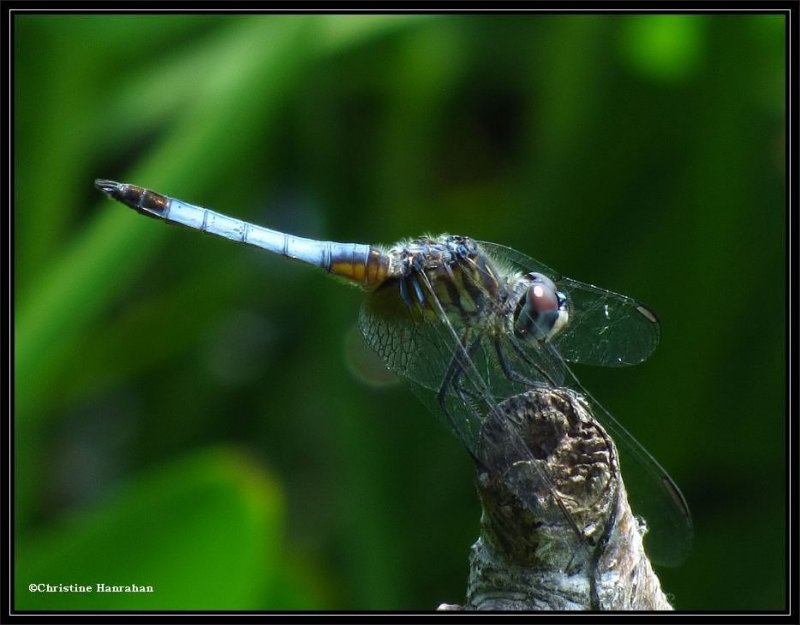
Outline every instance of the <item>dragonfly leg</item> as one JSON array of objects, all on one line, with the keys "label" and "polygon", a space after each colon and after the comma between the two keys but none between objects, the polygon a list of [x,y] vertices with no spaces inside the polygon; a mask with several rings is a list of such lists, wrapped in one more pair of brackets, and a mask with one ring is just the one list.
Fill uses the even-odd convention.
[{"label": "dragonfly leg", "polygon": [[542,385],[542,383],[531,380],[518,372],[511,367],[505,355],[499,340],[496,337],[493,341],[493,345],[498,359],[498,362],[504,374],[510,381],[533,387]]},{"label": "dragonfly leg", "polygon": [[[560,385],[549,373],[542,368],[542,366],[531,359],[512,337],[508,342],[516,354],[527,364],[538,372],[549,386],[556,387]],[[525,378],[511,368],[504,354],[498,339],[495,339],[495,349],[497,353],[501,368],[506,376],[511,380],[518,382],[522,380],[510,376],[519,376]],[[542,386],[543,382],[531,382],[527,382],[536,386]]]},{"label": "dragonfly leg", "polygon": [[[480,402],[479,396],[463,386],[460,380],[463,373],[470,366],[472,358],[480,344],[480,337],[467,346],[470,333],[468,329],[458,340],[458,345],[454,352],[437,393],[437,403],[448,424],[455,433],[461,433],[456,420],[447,408],[447,396],[452,390],[456,393],[466,409],[473,413],[475,417],[474,422],[478,424],[481,420],[481,415],[477,407]],[[412,272],[405,278],[400,280],[400,297],[409,309],[416,308],[422,319],[425,315],[425,308],[428,304],[423,291],[423,284],[432,293],[432,288],[423,271],[421,259],[417,259],[412,266]]]},{"label": "dragonfly leg", "polygon": [[467,348],[465,346],[468,333],[465,334],[460,343],[459,349],[456,349],[445,374],[442,379],[442,383],[437,394],[437,398],[441,406],[444,407],[444,400],[446,399],[447,391],[453,386],[455,386],[471,360],[480,344],[480,338],[476,339]]},{"label": "dragonfly leg", "polygon": [[481,399],[463,385],[462,375],[480,345],[480,338],[473,341],[468,347],[464,347],[468,334],[466,332],[453,356],[437,393],[437,402],[443,414],[455,432],[459,432],[456,422],[447,407],[447,397],[451,390],[455,392],[465,407],[476,416],[475,422],[480,423],[481,415],[477,407]]},{"label": "dragonfly leg", "polygon": [[417,300],[422,310],[426,307],[426,300],[422,288],[416,275],[412,275],[409,279],[410,282]]},{"label": "dragonfly leg", "polygon": [[[464,366],[457,366],[448,385],[458,393],[460,399],[466,403],[467,395],[474,403],[469,405],[476,406],[480,404],[482,400],[480,393],[468,387],[464,380],[464,374],[470,362],[466,362]],[[465,352],[471,362],[480,344],[480,338],[477,338],[469,347]],[[477,408],[473,408],[473,412],[480,416]]]},{"label": "dragonfly leg", "polygon": [[401,299],[408,309],[417,308],[420,314],[424,317],[424,312],[427,305],[426,299],[421,285],[416,274],[412,274],[399,280],[399,289]]},{"label": "dragonfly leg", "polygon": [[410,309],[412,306],[412,301],[409,292],[407,283],[405,278],[398,280],[399,285],[399,289],[400,297],[406,307]]}]

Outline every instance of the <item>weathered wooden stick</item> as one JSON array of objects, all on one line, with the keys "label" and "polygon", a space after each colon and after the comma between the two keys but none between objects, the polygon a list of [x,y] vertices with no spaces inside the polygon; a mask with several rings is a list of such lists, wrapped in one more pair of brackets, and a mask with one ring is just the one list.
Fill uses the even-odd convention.
[{"label": "weathered wooden stick", "polygon": [[[471,551],[469,579],[465,606],[442,604],[438,610],[672,610],[644,551],[642,541],[644,530],[631,511],[621,476],[616,444],[593,416],[587,403],[578,393],[564,388],[541,388],[502,401],[497,417],[510,419],[514,427],[498,426],[487,419],[481,439],[492,442],[481,455],[494,470],[476,466],[477,489],[482,503],[481,534]],[[507,457],[507,451],[516,445],[503,446],[501,438],[514,431],[522,437],[533,454],[533,460]],[[541,474],[551,476],[552,485],[544,484]],[[516,493],[526,493],[524,505]],[[554,485],[560,503],[550,492]]]}]

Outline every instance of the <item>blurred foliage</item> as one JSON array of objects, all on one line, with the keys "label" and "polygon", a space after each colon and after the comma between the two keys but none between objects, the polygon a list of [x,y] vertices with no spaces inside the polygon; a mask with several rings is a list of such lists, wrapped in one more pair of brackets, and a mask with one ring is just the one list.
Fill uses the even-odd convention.
[{"label": "blurred foliage", "polygon": [[[97,509],[83,510],[57,528],[40,534],[29,546],[21,542],[20,550],[26,557],[19,560],[18,574],[22,578],[42,580],[46,583],[61,579],[90,586],[98,579],[109,585],[153,585],[153,593],[33,594],[23,584],[17,588],[19,609],[235,609],[243,605],[256,605],[264,599],[262,590],[273,586],[282,541],[279,530],[283,515],[275,487],[266,483],[260,472],[243,464],[235,453],[195,453],[187,460],[139,479],[136,484],[116,494]],[[191,570],[203,570],[205,575],[186,575]],[[262,580],[263,586],[250,580]]]},{"label": "blurred foliage", "polygon": [[[360,295],[313,270],[143,218],[101,197],[91,185],[96,176],[128,181],[288,232],[334,240],[383,243],[426,232],[456,232],[513,246],[576,278],[634,296],[652,305],[662,319],[663,343],[647,364],[626,370],[578,369],[582,381],[668,467],[690,502],[697,526],[694,552],[684,567],[658,571],[679,609],[754,610],[782,608],[785,596],[785,300],[784,21],[777,15],[251,16],[227,15],[29,15],[14,19],[15,101],[16,474],[17,608],[423,609],[464,599],[469,546],[477,536],[479,514],[468,456],[406,388],[358,371],[365,366],[353,334]],[[155,595],[30,594],[28,583],[155,584]]]}]

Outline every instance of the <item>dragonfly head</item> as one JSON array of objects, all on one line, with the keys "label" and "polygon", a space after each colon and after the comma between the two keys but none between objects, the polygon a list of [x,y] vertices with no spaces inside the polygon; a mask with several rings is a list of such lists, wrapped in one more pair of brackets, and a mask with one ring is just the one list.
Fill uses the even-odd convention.
[{"label": "dragonfly head", "polygon": [[548,341],[564,328],[569,319],[569,315],[566,296],[558,290],[554,282],[542,273],[532,272],[523,276],[521,294],[516,306],[514,316],[514,331],[516,335],[522,338],[532,337],[536,340],[544,342]]}]

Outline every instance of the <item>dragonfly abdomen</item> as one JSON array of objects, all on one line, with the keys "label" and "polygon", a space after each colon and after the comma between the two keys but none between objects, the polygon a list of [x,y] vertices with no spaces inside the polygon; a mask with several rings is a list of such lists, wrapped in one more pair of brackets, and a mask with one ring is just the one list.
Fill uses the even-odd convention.
[{"label": "dragonfly abdomen", "polygon": [[328,271],[333,274],[360,285],[366,288],[373,288],[383,284],[389,274],[389,257],[378,248],[357,244],[347,244],[333,243],[330,252]]},{"label": "dragonfly abdomen", "polygon": [[95,181],[95,186],[111,197],[145,216],[184,226],[237,242],[258,247],[285,257],[311,264],[365,288],[373,288],[384,282],[389,272],[390,258],[378,248],[363,244],[321,241],[290,235],[238,219],[158,193],[140,186],[99,179]]}]

